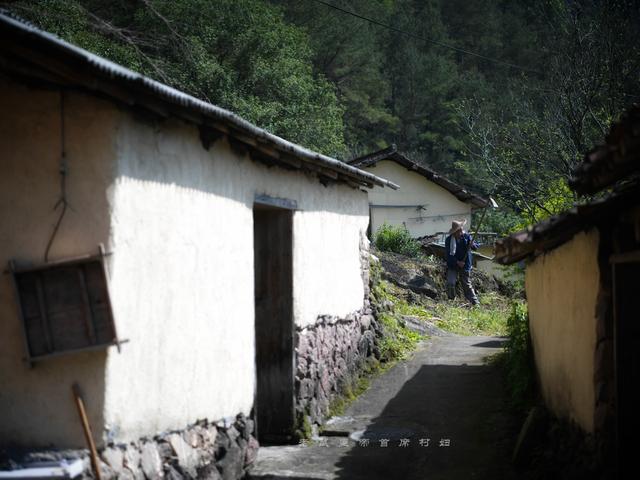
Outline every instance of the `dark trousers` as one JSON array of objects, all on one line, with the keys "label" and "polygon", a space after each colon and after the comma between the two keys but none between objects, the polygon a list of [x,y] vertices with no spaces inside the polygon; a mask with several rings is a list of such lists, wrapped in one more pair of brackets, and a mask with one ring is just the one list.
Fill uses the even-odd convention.
[{"label": "dark trousers", "polygon": [[460,279],[466,299],[474,305],[479,304],[479,301],[471,283],[470,272],[462,269],[456,269],[448,268],[447,273],[447,295],[449,299],[455,299],[455,289],[458,276],[460,276]]}]

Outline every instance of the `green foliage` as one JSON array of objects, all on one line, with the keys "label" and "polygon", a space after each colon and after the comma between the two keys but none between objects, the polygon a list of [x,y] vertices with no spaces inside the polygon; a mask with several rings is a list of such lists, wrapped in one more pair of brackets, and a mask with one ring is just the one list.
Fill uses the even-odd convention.
[{"label": "green foliage", "polygon": [[405,359],[408,353],[416,348],[417,344],[423,337],[419,334],[409,329],[401,322],[397,316],[391,313],[381,313],[378,318],[383,328],[383,335],[380,344],[381,361],[387,363]]},{"label": "green foliage", "polygon": [[549,184],[546,188],[543,196],[537,204],[535,204],[530,208],[523,211],[522,219],[520,224],[515,227],[518,230],[526,228],[528,224],[537,222],[546,218],[552,215],[558,214],[572,207],[575,200],[575,196],[568,186],[565,179],[557,179]]},{"label": "green foliage", "polygon": [[535,385],[535,380],[529,329],[529,323],[526,302],[513,302],[507,324],[509,338],[505,345],[503,360],[506,370],[507,379],[511,392],[511,401],[514,407],[524,411],[532,404]]},{"label": "green foliage", "polygon": [[357,378],[351,382],[344,385],[340,394],[333,398],[329,406],[328,417],[342,415],[348,407],[352,403],[369,388],[371,379],[382,371],[383,369],[379,362],[374,357],[370,357],[365,363]]},{"label": "green foliage", "polygon": [[[401,317],[405,314],[409,306],[405,300],[401,299],[395,291],[395,287],[387,281],[381,279],[381,267],[372,263],[372,283],[371,302],[380,311],[378,318],[383,330],[383,334],[379,340],[380,356],[380,361],[388,365],[405,358],[408,353],[416,348],[417,344],[423,337],[419,334],[407,328]],[[384,302],[390,302],[394,306],[390,309],[384,307]]]},{"label": "green foliage", "polygon": [[405,226],[392,226],[385,223],[377,230],[374,236],[374,244],[379,250],[393,252],[416,258],[421,254],[421,247],[418,241],[412,238]]},{"label": "green foliage", "polygon": [[508,331],[508,325],[509,305],[508,300],[496,293],[487,293],[479,296],[480,305],[472,308],[460,305],[454,301],[436,303],[431,311],[431,316],[436,318],[436,325],[444,330],[461,335],[506,335]]},{"label": "green foliage", "polygon": [[296,417],[294,429],[294,436],[296,441],[311,439],[312,435],[312,430],[308,415],[302,412],[296,412]]},{"label": "green foliage", "polygon": [[22,0],[8,6],[46,29],[75,44],[213,103],[229,109],[269,131],[328,155],[339,155],[345,151],[343,115],[344,110],[336,95],[335,86],[320,73],[314,71],[309,37],[302,29],[286,21],[281,10],[268,2],[259,0],[150,0],[139,2],[84,0]]},{"label": "green foliage", "polygon": [[[234,112],[268,130],[307,147],[341,158],[352,157],[396,143],[401,151],[481,194],[495,194],[502,209],[489,213],[485,229],[503,234],[557,212],[576,200],[565,186],[573,168],[593,145],[601,141],[611,123],[640,96],[640,46],[640,6],[631,0],[573,2],[550,0],[531,2],[526,0],[470,2],[466,0],[351,0],[338,6],[393,26],[390,30],[311,1],[287,0],[143,0],[138,2],[90,0],[21,0],[1,3],[24,17],[76,44]],[[443,48],[440,42],[504,62],[524,66],[524,70]]]}]

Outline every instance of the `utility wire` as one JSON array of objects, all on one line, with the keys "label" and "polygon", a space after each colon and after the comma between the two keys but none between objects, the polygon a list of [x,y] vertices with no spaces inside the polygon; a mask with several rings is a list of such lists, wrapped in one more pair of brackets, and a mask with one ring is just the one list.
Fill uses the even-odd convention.
[{"label": "utility wire", "polygon": [[527,72],[534,73],[538,75],[542,75],[542,72],[515,64],[494,58],[475,52],[464,49],[436,40],[423,37],[414,33],[405,31],[401,29],[343,8],[322,0],[313,0],[315,2],[349,15],[406,36],[412,38],[416,39],[464,54],[476,57],[492,63]]},{"label": "utility wire", "polygon": [[45,264],[47,263],[50,250],[56,237],[61,224],[69,206],[66,190],[66,178],[68,171],[65,142],[65,118],[64,103],[65,99],[64,92],[60,91],[60,139],[61,155],[59,168],[60,180],[60,197],[54,207],[54,212],[60,205],[62,208],[46,247],[44,257]]}]

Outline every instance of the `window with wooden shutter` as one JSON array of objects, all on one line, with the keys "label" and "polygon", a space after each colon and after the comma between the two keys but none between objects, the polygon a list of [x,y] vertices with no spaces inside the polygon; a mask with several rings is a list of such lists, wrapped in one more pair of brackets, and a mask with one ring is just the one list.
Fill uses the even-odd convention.
[{"label": "window with wooden shutter", "polygon": [[99,255],[78,258],[21,269],[16,268],[14,262],[9,262],[15,285],[23,328],[27,353],[27,359],[29,363],[65,353],[104,348],[111,345],[119,345],[110,302],[103,250]]}]

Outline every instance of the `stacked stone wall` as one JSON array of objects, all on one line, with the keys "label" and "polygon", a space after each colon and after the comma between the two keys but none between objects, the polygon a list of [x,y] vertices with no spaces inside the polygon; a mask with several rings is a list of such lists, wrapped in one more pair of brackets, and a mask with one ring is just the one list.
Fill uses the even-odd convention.
[{"label": "stacked stone wall", "polygon": [[[241,414],[234,419],[226,419],[216,422],[201,421],[181,431],[174,431],[124,444],[111,444],[99,451],[101,476],[103,480],[146,480],[169,479],[173,480],[194,479],[217,480],[235,480],[243,477],[255,460],[258,448],[258,441],[253,437],[254,422]],[[94,477],[91,466],[88,450],[59,451],[11,452],[11,456],[5,455],[4,463],[15,463],[3,467],[40,461],[53,461],[79,459],[83,460],[84,472],[80,479],[86,480]]]}]

